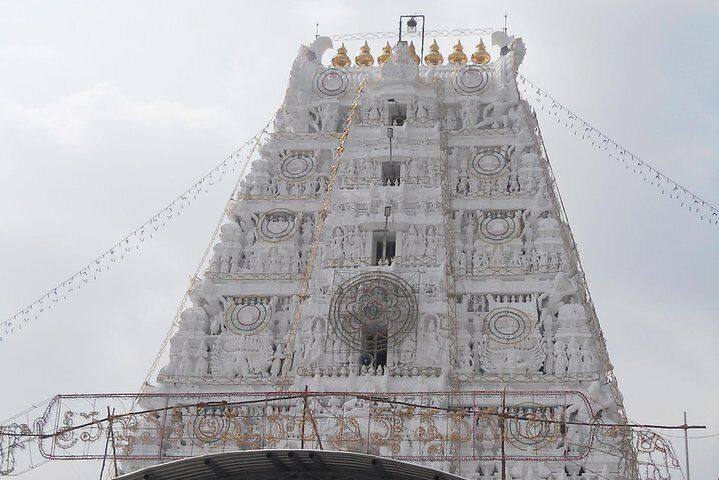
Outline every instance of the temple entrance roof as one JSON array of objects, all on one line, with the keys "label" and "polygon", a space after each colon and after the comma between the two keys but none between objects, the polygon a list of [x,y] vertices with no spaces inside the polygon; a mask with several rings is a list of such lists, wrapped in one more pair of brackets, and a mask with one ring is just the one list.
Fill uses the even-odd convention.
[{"label": "temple entrance roof", "polygon": [[276,480],[296,477],[303,472],[308,478],[323,479],[364,479],[368,480],[392,478],[394,480],[458,480],[463,478],[431,468],[411,463],[364,454],[336,451],[304,450],[250,450],[206,455],[179,460],[148,468],[118,477],[117,480],[143,480],[148,479],[177,480],[211,478],[219,480],[231,479]]}]

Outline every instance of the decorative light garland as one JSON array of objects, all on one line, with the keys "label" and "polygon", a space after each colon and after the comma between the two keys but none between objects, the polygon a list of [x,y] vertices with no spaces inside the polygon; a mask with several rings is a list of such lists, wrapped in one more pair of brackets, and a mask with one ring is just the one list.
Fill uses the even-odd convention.
[{"label": "decorative light garland", "polygon": [[65,300],[73,293],[79,290],[91,280],[96,280],[100,274],[109,270],[113,265],[141,247],[146,240],[152,239],[155,233],[166,226],[171,220],[181,215],[182,211],[191,204],[201,195],[209,192],[211,188],[230,171],[234,172],[239,167],[249,162],[250,157],[243,154],[249,149],[254,150],[253,146],[266,134],[267,127],[265,127],[228,156],[195,183],[149,219],[71,276],[4,321],[0,322],[0,343],[10,334],[21,329],[31,320],[37,319],[40,314],[50,310],[58,303]]},{"label": "decorative light garland", "polygon": [[710,224],[719,225],[719,208],[705,200],[677,182],[662,173],[590,124],[535,84],[522,75],[518,74],[518,86],[524,98],[532,97],[530,104],[535,105],[535,110],[547,111],[557,122],[574,131],[574,135],[580,135],[592,145],[612,158],[624,165],[626,169],[641,176],[644,182],[648,182],[659,190],[662,194],[679,201],[681,207],[685,207],[691,212],[697,215],[701,221],[705,221]]},{"label": "decorative light garland", "polygon": [[[425,37],[459,37],[473,35],[491,35],[495,29],[489,28],[477,28],[473,29],[452,29],[430,30],[424,31]],[[398,32],[394,31],[388,32],[383,32],[357,33],[332,35],[331,39],[337,41],[346,41],[372,39],[384,39],[396,37]],[[421,32],[402,32],[403,37],[417,37],[421,35]]]}]

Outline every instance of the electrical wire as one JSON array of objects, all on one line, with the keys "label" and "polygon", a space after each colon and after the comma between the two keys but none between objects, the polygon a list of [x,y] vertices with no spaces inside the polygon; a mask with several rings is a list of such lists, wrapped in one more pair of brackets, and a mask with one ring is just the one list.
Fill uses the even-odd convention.
[{"label": "electrical wire", "polygon": [[[26,437],[49,438],[79,429],[118,419],[155,413],[165,412],[179,408],[187,408],[194,407],[200,409],[211,407],[219,407],[223,408],[267,402],[271,402],[299,398],[322,398],[332,395],[324,392],[304,392],[285,392],[266,396],[260,399],[246,400],[233,402],[223,401],[213,401],[175,404],[157,408],[109,415],[103,419],[98,419],[71,427],[64,427],[55,432],[46,434],[34,433],[6,433],[13,425],[0,426],[0,434],[12,437]],[[492,416],[503,419],[518,420],[552,424],[587,426],[592,427],[624,427],[636,429],[658,428],[663,429],[686,429],[705,428],[704,426],[690,425],[668,425],[624,424],[544,419],[533,416],[518,415],[505,412],[495,412],[479,407],[460,406],[460,407],[425,405],[417,403],[395,400],[376,395],[358,393],[341,395],[371,402],[414,407],[414,408],[444,411],[450,413],[475,413],[479,411],[483,415]]]},{"label": "electrical wire", "polygon": [[41,313],[49,310],[57,303],[67,299],[70,294],[82,288],[92,277],[94,281],[101,272],[109,270],[111,266],[131,252],[140,248],[146,240],[152,238],[154,232],[166,226],[168,221],[180,215],[182,210],[191,204],[200,194],[209,192],[209,188],[225,175],[229,168],[236,169],[244,150],[256,142],[258,137],[264,134],[264,130],[254,135],[166,206],[83,267],[31,303],[0,323],[0,343],[9,335],[20,329],[32,319],[37,319]]},{"label": "electrical wire", "polygon": [[650,183],[660,189],[662,194],[680,201],[682,207],[688,204],[688,210],[698,215],[701,220],[719,226],[719,208],[669,177],[612,139],[564,105],[551,95],[518,72],[517,77],[518,81],[517,86],[522,90],[523,98],[533,94],[534,102],[541,110],[546,110],[543,102],[548,101],[552,103],[548,108],[550,115],[557,117],[557,122],[561,124],[563,119],[559,118],[558,112],[563,112],[565,116],[564,126],[574,130],[575,136],[581,131],[582,139],[589,140],[592,145],[607,152],[609,156],[623,163],[627,169],[632,168],[634,172],[642,175],[645,182],[649,179]]},{"label": "electrical wire", "polygon": [[240,170],[235,183],[231,191],[201,258],[193,274],[190,278],[188,286],[177,308],[172,321],[158,352],[153,360],[147,373],[140,387],[139,392],[142,393],[148,384],[162,357],[178,325],[178,320],[185,306],[191,292],[207,259],[225,218],[231,207],[238,193],[240,183],[244,177],[247,166],[250,164],[250,159],[263,139],[274,119],[274,115],[265,125],[262,130],[251,139],[252,147],[240,165]]}]

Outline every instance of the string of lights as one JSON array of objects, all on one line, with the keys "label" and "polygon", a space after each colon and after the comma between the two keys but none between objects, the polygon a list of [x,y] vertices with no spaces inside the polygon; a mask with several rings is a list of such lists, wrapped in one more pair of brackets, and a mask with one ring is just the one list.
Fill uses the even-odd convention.
[{"label": "string of lights", "polygon": [[681,207],[686,208],[701,220],[714,225],[719,225],[719,208],[667,176],[631,152],[586,121],[573,111],[563,105],[555,98],[522,75],[518,74],[518,86],[524,98],[531,99],[530,103],[538,110],[544,111],[559,124],[564,126],[573,131],[575,136],[579,136],[601,151],[605,152],[610,158],[615,160],[653,186],[662,194],[679,202]]},{"label": "string of lights", "polygon": [[[276,396],[240,401],[207,401],[172,404],[157,408],[113,414],[69,427],[63,427],[54,432],[44,433],[23,432],[12,433],[11,425],[0,425],[0,433],[8,437],[49,438],[64,435],[68,432],[82,429],[107,422],[130,417],[137,417],[153,413],[161,413],[184,408],[194,408],[200,410],[211,408],[226,409],[245,405],[260,404],[268,405],[273,402],[303,398],[320,398],[328,396],[327,392],[317,392],[305,391],[303,392],[278,392]],[[437,406],[396,400],[382,396],[357,393],[358,394],[342,394],[347,397],[379,404],[395,405],[427,410],[437,410],[452,413],[463,413],[468,415],[480,411],[483,415],[492,416],[506,420],[519,420],[540,423],[596,427],[623,427],[635,429],[700,429],[706,427],[699,425],[650,425],[629,423],[625,424],[571,421],[566,419],[556,420],[528,415],[522,415],[499,411],[499,406],[495,411],[487,408],[463,406]]]},{"label": "string of lights", "polygon": [[157,354],[153,360],[140,388],[140,394],[144,389],[146,385],[148,385],[163,356],[172,336],[179,325],[179,318],[186,305],[191,291],[199,277],[204,265],[206,265],[211,250],[219,234],[220,229],[227,214],[237,198],[240,182],[244,178],[246,170],[254,153],[265,138],[270,125],[274,119],[274,115],[267,123],[259,133],[250,140],[251,148],[241,163],[238,176],[222,212],[210,237],[202,256],[194,272],[190,279],[188,286],[177,308],[170,326]]},{"label": "string of lights", "polygon": [[[716,433],[712,434],[703,435],[691,436],[686,437],[689,439],[701,439],[714,438],[719,437],[719,433]],[[683,439],[685,438],[684,435],[674,435],[663,433],[662,435],[667,437]]]},{"label": "string of lights", "polygon": [[79,270],[45,293],[31,303],[0,323],[0,342],[4,341],[7,336],[21,329],[31,320],[36,320],[41,314],[50,310],[58,303],[65,300],[72,294],[83,288],[89,281],[94,280],[128,255],[136,251],[158,231],[166,227],[170,221],[180,216],[185,208],[192,204],[198,197],[209,192],[216,183],[226,177],[228,172],[233,172],[249,159],[242,155],[257,142],[266,132],[266,128],[245,141],[240,147],[225,158],[200,179],[142,224],[95,258]]},{"label": "string of lights", "polygon": [[[473,29],[448,29],[428,30],[424,32],[426,37],[457,37],[473,35],[491,35],[494,30],[490,28],[477,28]],[[398,32],[394,31],[386,32],[355,33],[331,35],[331,39],[337,41],[346,41],[372,39],[386,39],[396,37]],[[410,32],[412,31],[405,32],[403,31],[402,35],[408,37],[417,37],[421,35],[420,31]]]}]

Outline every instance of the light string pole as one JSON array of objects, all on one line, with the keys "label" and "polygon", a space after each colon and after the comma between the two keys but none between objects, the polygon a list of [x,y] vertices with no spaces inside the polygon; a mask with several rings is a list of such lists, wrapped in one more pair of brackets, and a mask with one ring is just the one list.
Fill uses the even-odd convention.
[{"label": "light string pole", "polygon": [[690,480],[689,457],[688,434],[687,417],[687,413],[683,411],[683,415],[684,425],[683,423],[684,431],[684,436],[685,456],[685,460],[686,480]]}]

